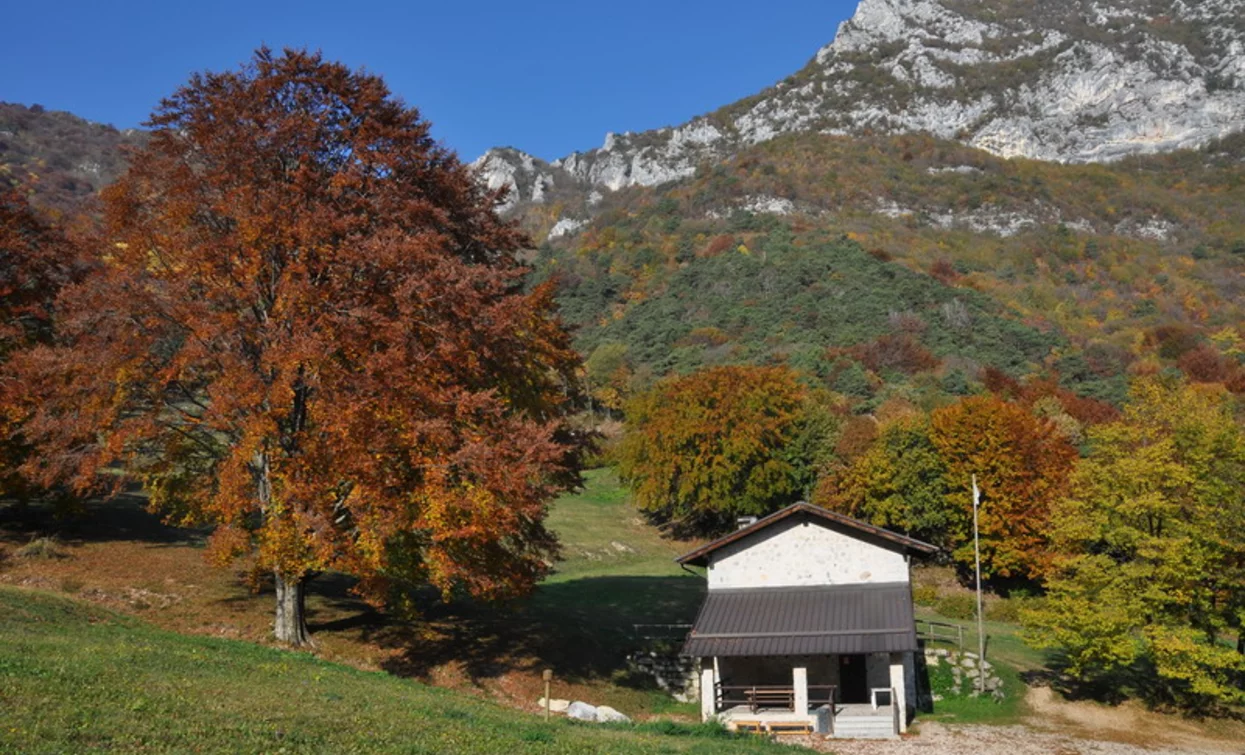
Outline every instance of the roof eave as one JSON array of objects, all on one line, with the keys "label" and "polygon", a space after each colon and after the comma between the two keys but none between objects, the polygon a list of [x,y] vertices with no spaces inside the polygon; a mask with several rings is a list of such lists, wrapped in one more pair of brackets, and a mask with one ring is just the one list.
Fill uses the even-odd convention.
[{"label": "roof eave", "polygon": [[824,520],[838,523],[901,546],[907,552],[922,555],[932,555],[940,550],[937,546],[854,519],[805,502],[798,502],[761,519],[749,526],[735,531],[717,539],[675,559],[681,565],[686,565],[707,567],[709,563],[708,555],[720,548],[747,537],[788,517],[800,513],[809,513]]}]

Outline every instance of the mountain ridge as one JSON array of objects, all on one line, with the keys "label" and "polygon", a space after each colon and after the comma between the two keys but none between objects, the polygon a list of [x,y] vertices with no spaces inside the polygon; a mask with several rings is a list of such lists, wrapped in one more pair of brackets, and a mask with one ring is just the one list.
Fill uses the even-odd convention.
[{"label": "mountain ridge", "polygon": [[503,209],[523,203],[545,203],[559,191],[587,192],[656,185],[692,176],[699,165],[720,160],[785,133],[815,132],[836,135],[924,133],[961,142],[1003,157],[1025,157],[1057,162],[1104,162],[1130,156],[1199,147],[1245,128],[1245,0],[1161,3],[1153,0],[1054,0],[1043,4],[954,0],[862,0],[856,12],[802,70],[760,93],[679,125],[640,133],[607,134],[601,147],[547,162],[516,149],[490,150],[473,163],[489,187],[507,186],[512,192]]}]

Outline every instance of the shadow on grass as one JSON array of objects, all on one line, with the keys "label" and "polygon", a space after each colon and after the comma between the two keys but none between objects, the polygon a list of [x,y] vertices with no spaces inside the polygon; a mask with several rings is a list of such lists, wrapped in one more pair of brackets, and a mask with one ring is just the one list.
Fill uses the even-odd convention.
[{"label": "shadow on grass", "polygon": [[52,536],[70,545],[113,541],[136,541],[165,546],[186,545],[202,545],[210,530],[181,528],[165,525],[161,516],[148,511],[146,498],[140,494],[127,492],[109,499],[87,501],[71,511],[47,501],[34,501],[27,503],[8,501],[0,502],[0,535],[14,541],[28,540],[35,537]]},{"label": "shadow on grass", "polygon": [[381,628],[369,638],[401,652],[385,665],[386,670],[399,675],[426,678],[438,665],[457,664],[474,680],[498,676],[509,671],[551,667],[560,678],[578,681],[608,677],[627,685],[626,656],[644,645],[633,626],[638,623],[691,623],[704,595],[704,581],[690,577],[594,577],[542,585],[530,599],[508,607],[482,605],[463,602],[421,604],[422,620],[405,627],[396,624]]},{"label": "shadow on grass", "polygon": [[[623,685],[643,686],[648,680],[631,678],[626,673],[626,656],[644,645],[633,627],[639,623],[664,624],[691,623],[704,596],[704,580],[688,576],[602,576],[545,583],[527,599],[504,605],[483,604],[464,599],[445,603],[435,591],[421,590],[412,596],[415,609],[410,619],[374,609],[350,591],[357,580],[344,574],[326,572],[308,583],[308,625],[313,633],[338,633],[396,651],[385,670],[401,675],[427,679],[436,668],[449,664],[460,667],[474,680],[495,677],[514,670],[551,668],[564,680],[610,678]],[[0,502],[0,540],[23,544],[36,537],[53,536],[68,545],[114,541],[134,541],[162,547],[201,545],[209,531],[171,527],[147,510],[144,496],[125,494],[106,501],[88,502],[78,516],[60,517],[52,505],[36,502],[21,507]],[[213,602],[226,613],[246,610],[256,599],[269,600],[273,592],[269,577],[262,577],[257,593],[247,589],[247,574],[237,572],[234,593]]]}]

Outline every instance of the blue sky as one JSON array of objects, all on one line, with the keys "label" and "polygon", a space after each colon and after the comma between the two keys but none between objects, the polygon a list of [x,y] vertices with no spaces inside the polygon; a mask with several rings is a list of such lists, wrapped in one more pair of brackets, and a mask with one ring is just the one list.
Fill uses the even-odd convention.
[{"label": "blue sky", "polygon": [[727,0],[633,0],[627,4],[546,0],[526,3],[486,1],[397,2],[173,2],[74,0],[55,2],[9,2],[4,9],[5,40],[0,51],[0,101],[39,104],[124,128],[141,124],[161,97],[175,90],[193,71],[233,69],[259,45],[308,47],[383,76],[392,90],[434,123],[435,136],[470,160],[491,146],[512,145],[548,159],[600,145],[606,131],[635,131],[676,124],[762,89],[802,67],[854,10],[856,0],[772,0],[768,3]]}]

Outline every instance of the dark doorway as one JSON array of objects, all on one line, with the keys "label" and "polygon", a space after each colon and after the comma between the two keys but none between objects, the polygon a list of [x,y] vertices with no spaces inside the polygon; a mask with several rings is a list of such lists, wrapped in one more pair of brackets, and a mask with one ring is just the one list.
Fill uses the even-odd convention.
[{"label": "dark doorway", "polygon": [[839,659],[840,702],[847,704],[856,703],[867,703],[869,698],[865,655],[841,655]]}]

